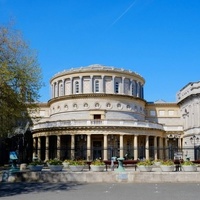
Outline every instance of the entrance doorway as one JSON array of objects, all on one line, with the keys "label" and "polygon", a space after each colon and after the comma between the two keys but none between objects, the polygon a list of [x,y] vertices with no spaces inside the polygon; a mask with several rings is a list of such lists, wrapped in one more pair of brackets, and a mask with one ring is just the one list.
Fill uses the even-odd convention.
[{"label": "entrance doorway", "polygon": [[101,115],[99,114],[95,114],[94,116],[94,120],[96,120],[101,119]]},{"label": "entrance doorway", "polygon": [[102,142],[100,141],[93,141],[93,160],[100,158],[102,158]]}]

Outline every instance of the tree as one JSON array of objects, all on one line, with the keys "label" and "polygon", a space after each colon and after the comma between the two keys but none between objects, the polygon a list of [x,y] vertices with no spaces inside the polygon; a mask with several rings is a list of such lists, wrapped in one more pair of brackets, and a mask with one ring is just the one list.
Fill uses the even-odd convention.
[{"label": "tree", "polygon": [[25,42],[23,38],[21,33],[12,26],[9,25],[7,26],[0,25],[0,137],[8,137],[9,135],[13,135],[17,127],[26,124],[29,119],[28,111],[31,109],[37,109],[36,102],[38,102],[39,97],[39,90],[42,86],[42,76],[41,69],[39,66],[36,52],[31,49],[30,48],[27,42]]}]

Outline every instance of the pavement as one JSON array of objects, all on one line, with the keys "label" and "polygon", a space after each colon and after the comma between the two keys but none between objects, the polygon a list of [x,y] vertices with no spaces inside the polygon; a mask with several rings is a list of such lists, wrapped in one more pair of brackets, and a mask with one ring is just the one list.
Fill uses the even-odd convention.
[{"label": "pavement", "polygon": [[8,183],[0,183],[0,199],[3,200],[67,200],[126,200],[130,199],[141,200],[175,200],[195,200],[199,199],[200,183],[130,183],[90,183],[88,184],[84,183],[80,184],[74,183],[27,183],[23,182],[17,183]]}]

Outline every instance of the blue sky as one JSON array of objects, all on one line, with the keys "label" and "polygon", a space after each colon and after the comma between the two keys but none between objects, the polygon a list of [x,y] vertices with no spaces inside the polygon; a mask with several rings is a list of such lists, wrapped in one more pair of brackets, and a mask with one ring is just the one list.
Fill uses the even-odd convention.
[{"label": "blue sky", "polygon": [[200,73],[200,0],[59,0],[55,1],[51,0],[0,0],[0,24],[7,24],[12,18],[15,22],[15,27],[22,31],[25,40],[29,42],[30,46],[38,51],[38,58],[43,74],[43,80],[46,86],[41,89],[41,101],[48,101],[50,97],[49,79],[56,73],[71,68],[76,68],[93,64],[101,64],[134,71],[140,74],[146,81],[144,89],[146,101],[155,101],[160,99],[170,102],[175,102],[177,92],[190,82],[194,82],[199,81]]}]

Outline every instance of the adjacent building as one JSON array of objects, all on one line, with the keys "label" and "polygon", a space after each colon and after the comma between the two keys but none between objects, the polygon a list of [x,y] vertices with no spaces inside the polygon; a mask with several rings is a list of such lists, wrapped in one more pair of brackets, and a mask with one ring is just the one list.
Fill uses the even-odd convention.
[{"label": "adjacent building", "polygon": [[51,92],[51,98],[48,102],[39,104],[40,109],[33,119],[32,133],[33,139],[33,153],[43,160],[47,160],[51,158],[70,159],[80,159],[92,160],[100,157],[104,160],[109,160],[112,156],[125,157],[131,159],[155,159],[173,158],[178,155],[186,158],[199,159],[198,147],[200,128],[200,102],[199,98],[200,90],[200,83],[190,83],[177,93],[177,102],[172,103],[168,103],[161,100],[156,102],[148,102],[144,97],[144,93],[145,79],[140,75],[129,70],[100,65],[91,65],[89,66],[72,69],[58,73],[50,80]]}]

